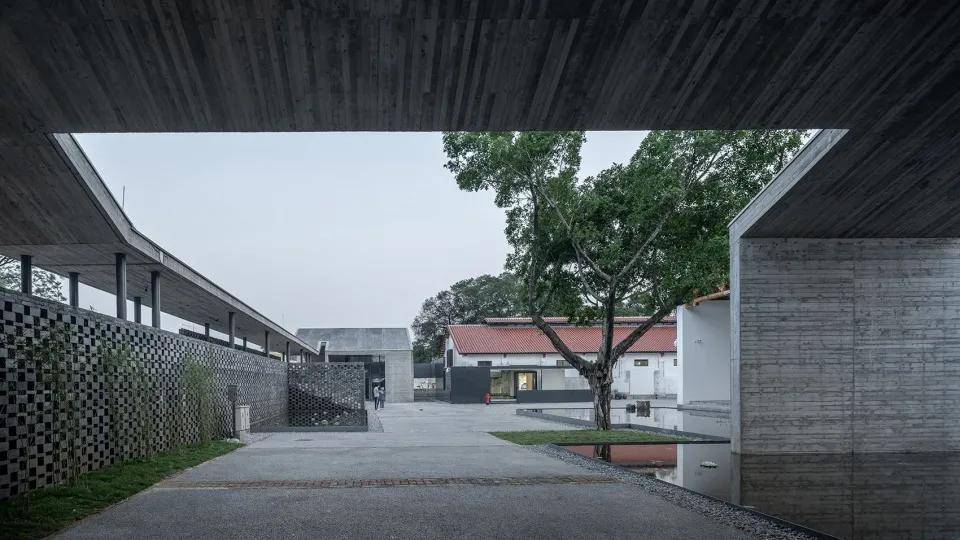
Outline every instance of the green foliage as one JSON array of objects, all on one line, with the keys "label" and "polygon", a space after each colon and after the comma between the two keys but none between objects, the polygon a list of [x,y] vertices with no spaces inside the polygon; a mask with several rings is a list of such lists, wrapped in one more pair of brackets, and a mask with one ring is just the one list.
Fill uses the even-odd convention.
[{"label": "green foliage", "polygon": [[197,436],[200,443],[211,441],[217,434],[217,415],[213,393],[213,372],[207,365],[199,361],[196,357],[189,355],[184,360],[184,368],[180,382],[181,402],[183,409],[181,416],[187,419],[187,411],[194,409],[198,432]]},{"label": "green foliage", "polygon": [[[49,389],[53,416],[53,429],[52,438],[56,455],[55,472],[59,481],[68,481],[79,476],[81,472],[82,452],[79,434],[82,429],[82,414],[79,408],[79,397],[76,392],[75,377],[72,364],[74,357],[66,332],[61,327],[53,327],[44,334],[29,341],[21,339],[17,346],[17,350],[24,362],[35,369],[38,383]],[[29,440],[30,445],[34,444],[36,440]]]},{"label": "green foliage", "polygon": [[585,445],[613,443],[660,442],[686,442],[690,440],[683,437],[660,435],[629,429],[604,431],[596,430],[575,430],[514,431],[502,432],[490,432],[490,434],[507,441],[521,445],[560,444],[581,444]]},{"label": "green foliage", "polygon": [[481,323],[485,317],[500,317],[520,315],[516,291],[518,284],[517,279],[509,273],[504,273],[499,276],[484,275],[459,281],[449,288],[425,300],[412,325],[415,337],[413,347],[413,355],[416,362],[428,362],[443,356],[447,332],[447,324],[458,324]]},{"label": "green foliage", "polygon": [[[122,342],[118,347],[102,349],[100,363],[107,389],[108,403],[107,407],[110,419],[108,436],[111,446],[118,449],[117,456],[132,455],[141,458],[148,458],[156,453],[157,434],[152,409],[156,400],[154,387],[146,373],[142,361],[134,357],[133,350],[126,342]],[[132,422],[134,429],[128,435],[129,439],[122,440],[122,427],[124,422]]]},{"label": "green foliage", "polygon": [[594,320],[606,316],[601,309],[612,299],[619,312],[639,310],[650,313],[670,303],[689,299],[696,294],[711,292],[728,284],[728,223],[765,184],[769,182],[801,145],[803,132],[794,130],[764,131],[651,131],[627,164],[616,164],[592,177],[577,179],[583,132],[532,133],[445,133],[443,146],[449,158],[447,168],[455,173],[459,187],[466,190],[494,189],[497,205],[508,210],[507,237],[514,249],[507,266],[525,277],[535,277],[538,299],[558,295],[579,295],[588,308],[578,309],[577,302],[567,301],[578,312],[568,314]]},{"label": "green foliage", "polygon": [[[524,284],[515,274],[505,272],[497,276],[484,275],[455,282],[449,289],[440,292],[424,301],[419,312],[412,325],[415,337],[413,347],[414,360],[418,362],[428,362],[443,356],[447,333],[447,326],[451,324],[475,324],[482,323],[486,317],[509,317],[525,315]],[[558,302],[547,308],[555,313],[563,313],[566,308]]]},{"label": "green foliage", "polygon": [[[513,248],[506,268],[525,278],[527,311],[563,357],[585,377],[594,391],[597,425],[609,429],[609,398],[613,367],[622,354],[653,325],[681,303],[729,285],[727,225],[757,192],[776,175],[800,147],[805,133],[794,130],[761,131],[651,131],[627,164],[615,164],[593,177],[577,178],[583,132],[531,133],[445,133],[444,149],[449,159],[446,165],[464,191],[495,190],[497,205],[507,210],[506,236]],[[542,316],[547,306],[559,303],[567,308],[564,314],[579,322],[602,321],[603,337],[595,362],[571,351]],[[650,320],[617,343],[613,341],[613,318],[625,311],[624,307],[650,315]]]},{"label": "green foliage", "polygon": [[[66,301],[63,291],[62,282],[60,277],[50,272],[35,268],[33,268],[33,292],[36,296],[47,299],[62,302]],[[20,262],[14,259],[0,255],[0,287],[15,290],[20,290]]]},{"label": "green foliage", "polygon": [[79,476],[66,485],[50,487],[34,491],[0,502],[0,538],[23,539],[44,537],[80,519],[93,514],[134,494],[177,472],[230,452],[242,445],[219,441],[202,445],[182,447],[146,460],[133,460]]}]

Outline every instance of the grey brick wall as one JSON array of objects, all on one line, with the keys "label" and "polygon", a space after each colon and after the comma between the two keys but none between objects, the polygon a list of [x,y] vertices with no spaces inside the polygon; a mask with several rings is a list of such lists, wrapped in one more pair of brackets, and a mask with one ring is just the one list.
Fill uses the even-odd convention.
[{"label": "grey brick wall", "polygon": [[[199,440],[201,432],[200,404],[185,398],[183,375],[187,358],[207,367],[212,378],[211,419],[216,436],[229,434],[231,415],[225,386],[236,383],[240,390],[240,402],[251,406],[251,423],[256,424],[287,413],[287,376],[285,363],[141,325],[0,289],[0,320],[3,324],[0,351],[3,381],[0,390],[0,413],[4,428],[0,435],[0,499],[26,491],[61,482],[78,473],[89,472],[148,451],[162,451]],[[104,357],[123,345],[127,346],[138,371],[117,371]],[[62,345],[64,354],[42,356],[36,353],[36,345],[53,334]],[[56,365],[38,362],[38,358],[56,357]]]},{"label": "grey brick wall", "polygon": [[792,452],[852,452],[960,450],[960,326],[960,239],[739,239],[739,261],[733,261],[732,278],[735,288],[733,366],[734,448],[745,454]]}]

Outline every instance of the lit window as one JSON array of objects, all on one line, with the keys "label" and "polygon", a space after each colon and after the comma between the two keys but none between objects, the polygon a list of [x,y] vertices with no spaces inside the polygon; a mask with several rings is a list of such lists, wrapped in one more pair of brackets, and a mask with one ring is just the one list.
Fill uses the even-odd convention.
[{"label": "lit window", "polygon": [[637,367],[647,367],[648,365],[648,360],[646,359],[636,359],[633,364]]}]

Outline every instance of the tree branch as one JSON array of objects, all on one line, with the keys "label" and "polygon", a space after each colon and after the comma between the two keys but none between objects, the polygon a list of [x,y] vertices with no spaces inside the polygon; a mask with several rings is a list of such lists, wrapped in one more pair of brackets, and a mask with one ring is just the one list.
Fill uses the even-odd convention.
[{"label": "tree branch", "polygon": [[679,300],[672,305],[665,305],[652,315],[642,324],[636,328],[614,347],[610,356],[612,365],[635,343],[651,328],[660,322],[675,309],[679,302]]},{"label": "tree branch", "polygon": [[532,179],[531,184],[531,188],[539,193],[540,195],[557,214],[567,231],[578,260],[582,259],[586,261],[593,271],[606,281],[610,282],[614,278],[602,270],[596,262],[582,249],[572,224],[556,203],[536,181]]},{"label": "tree branch", "polygon": [[574,352],[567,346],[556,332],[554,328],[545,321],[541,315],[537,314],[533,314],[532,319],[535,325],[543,333],[562,356],[569,363],[582,374],[584,374],[591,369],[591,364],[582,357]]}]

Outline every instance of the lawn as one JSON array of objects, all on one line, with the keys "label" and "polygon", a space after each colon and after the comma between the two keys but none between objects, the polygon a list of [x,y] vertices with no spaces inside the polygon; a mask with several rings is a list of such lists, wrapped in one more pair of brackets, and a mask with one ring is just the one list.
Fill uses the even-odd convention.
[{"label": "lawn", "polygon": [[70,484],[40,489],[0,502],[0,538],[42,538],[82,518],[95,513],[140,491],[177,472],[230,452],[243,445],[217,441],[205,444],[185,447],[144,460],[133,460],[83,475]]},{"label": "lawn", "polygon": [[522,445],[557,444],[594,444],[617,443],[655,442],[685,442],[689,439],[672,436],[653,434],[636,430],[627,429],[604,431],[583,429],[585,430],[564,430],[491,432],[491,434],[501,439]]}]

